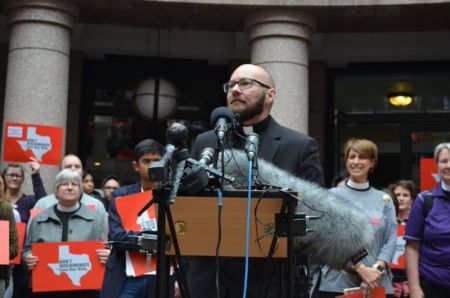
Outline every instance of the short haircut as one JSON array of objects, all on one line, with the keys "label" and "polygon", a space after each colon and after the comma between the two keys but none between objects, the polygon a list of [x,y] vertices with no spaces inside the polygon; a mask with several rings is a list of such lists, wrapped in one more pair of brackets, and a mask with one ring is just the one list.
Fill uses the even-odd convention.
[{"label": "short haircut", "polygon": [[83,167],[83,165],[80,158],[77,155],[70,153],[68,154],[67,154],[64,156],[63,157],[60,161],[60,165],[59,166],[60,170],[63,170],[62,166],[63,166],[62,164],[63,160],[67,157],[72,156],[76,158],[80,161],[81,167],[82,169]]},{"label": "short haircut", "polygon": [[163,154],[164,148],[160,143],[152,139],[145,139],[137,144],[135,147],[134,152],[134,159],[137,163],[143,155],[150,153],[154,153],[153,154],[157,153],[161,155]]},{"label": "short haircut", "polygon": [[447,149],[450,153],[450,143],[439,143],[441,144],[437,145],[434,151],[434,158],[437,165],[438,162],[439,156],[441,152],[445,149]]},{"label": "short haircut", "polygon": [[400,186],[401,187],[409,191],[412,199],[413,201],[416,195],[415,185],[413,181],[411,180],[399,180],[395,182],[390,184],[388,188],[395,196],[395,189]]},{"label": "short haircut", "polygon": [[77,183],[78,184],[80,189],[80,193],[82,193],[82,179],[80,175],[76,172],[69,169],[64,169],[57,174],[55,178],[54,187],[54,192],[56,195],[59,186],[64,183],[69,181],[73,181]]},{"label": "short haircut", "polygon": [[375,143],[367,139],[358,139],[352,138],[347,141],[345,145],[344,153],[345,161],[347,161],[349,154],[350,150],[352,149],[358,153],[369,159],[374,160],[374,168],[373,166],[372,171],[376,166],[378,162],[378,149]]},{"label": "short haircut", "polygon": [[113,180],[117,181],[120,186],[121,184],[121,183],[117,176],[113,175],[108,175],[108,176],[104,178],[102,182],[101,186],[103,189],[105,185],[109,180]]}]

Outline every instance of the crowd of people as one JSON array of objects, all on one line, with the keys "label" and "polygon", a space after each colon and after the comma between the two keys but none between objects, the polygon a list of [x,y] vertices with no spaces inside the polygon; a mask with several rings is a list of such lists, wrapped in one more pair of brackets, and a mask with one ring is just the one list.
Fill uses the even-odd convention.
[{"label": "crowd of people", "polygon": [[[11,163],[4,166],[0,178],[0,220],[9,221],[9,257],[14,258],[18,252],[18,237],[15,222],[23,222],[28,224],[22,255],[22,266],[0,265],[0,297],[26,298],[31,297],[100,297],[109,298],[154,297],[155,275],[140,275],[129,271],[130,257],[141,250],[137,240],[141,230],[128,228],[119,211],[118,199],[129,196],[131,200],[138,200],[133,195],[153,190],[157,186],[148,175],[148,167],[164,155],[164,146],[151,139],[146,139],[136,145],[131,165],[139,175],[138,182],[124,187],[116,176],[110,175],[103,179],[100,190],[95,189],[93,174],[83,170],[81,159],[72,154],[65,155],[60,162],[60,172],[55,176],[53,194],[47,194],[39,174],[40,164],[33,158],[29,163],[34,195],[24,195],[21,189],[25,178],[24,165]],[[416,195],[416,187],[412,181],[404,180],[395,181],[384,191],[378,190],[370,185],[369,179],[378,162],[378,149],[375,143],[367,139],[349,139],[344,149],[345,172],[339,174],[330,191],[350,206],[364,215],[374,228],[373,245],[365,248],[367,255],[344,271],[338,271],[323,264],[316,277],[317,285],[310,296],[322,298],[335,297],[345,293],[345,289],[359,287],[366,296],[377,288],[383,287],[387,297],[435,298],[450,297],[450,182],[450,142],[437,145],[434,154],[440,180],[434,188]],[[279,124],[270,114],[276,95],[275,83],[271,75],[260,66],[245,64],[238,67],[224,86],[228,108],[235,113],[239,113],[242,131],[228,135],[224,145],[229,148],[244,149],[246,140],[240,137],[250,130],[259,134],[260,140],[258,156],[295,176],[324,187],[317,145],[314,139]],[[31,292],[31,277],[40,260],[31,249],[34,243],[87,241],[94,240],[106,243],[104,247],[96,249],[95,254],[105,270],[102,288],[98,290],[51,292]],[[192,257],[189,262],[187,281],[191,297],[242,297],[244,262],[243,258],[224,258]],[[264,269],[264,262],[251,258],[247,297],[258,297],[260,288],[259,279]],[[214,130],[199,135],[192,148],[192,158],[199,159],[202,148],[215,147],[217,140]],[[271,272],[273,278],[266,297],[281,297],[285,291],[282,272],[283,263]],[[390,269],[401,239],[398,235],[398,226],[406,226],[404,239],[406,268]],[[170,296],[180,296],[176,285],[170,289]],[[303,268],[307,258],[300,260],[299,268]],[[216,264],[220,269],[220,275],[216,275]],[[33,210],[40,210],[37,215],[31,215]]]}]

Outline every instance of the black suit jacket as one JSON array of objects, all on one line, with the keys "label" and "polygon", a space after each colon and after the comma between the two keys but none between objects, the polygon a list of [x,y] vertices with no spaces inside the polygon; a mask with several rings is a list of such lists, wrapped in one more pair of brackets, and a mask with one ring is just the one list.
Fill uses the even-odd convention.
[{"label": "black suit jacket", "polygon": [[[272,118],[270,118],[258,151],[258,157],[272,163],[278,167],[306,180],[323,185],[323,176],[320,163],[317,144],[313,138],[283,126],[278,123]],[[213,130],[200,134],[197,138],[192,149],[192,157],[199,160],[201,150],[207,147],[214,148],[217,138]]]}]

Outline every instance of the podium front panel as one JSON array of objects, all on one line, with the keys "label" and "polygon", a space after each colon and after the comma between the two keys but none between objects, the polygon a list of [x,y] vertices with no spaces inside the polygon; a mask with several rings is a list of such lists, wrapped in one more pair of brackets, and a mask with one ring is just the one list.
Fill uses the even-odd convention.
[{"label": "podium front panel", "polygon": [[[170,206],[181,254],[189,256],[215,256],[218,237],[218,198],[209,196],[178,196],[174,205]],[[222,235],[219,256],[226,257],[245,257],[246,226],[247,214],[247,203],[246,192],[239,192],[243,197],[228,197],[224,192],[222,215]],[[257,207],[258,197],[252,197],[249,257],[267,257],[275,229],[275,214],[280,212],[283,202],[282,197],[273,197],[269,195],[262,198]],[[287,258],[287,238],[278,238],[274,258]],[[171,243],[168,255],[174,255],[173,245]],[[166,234],[170,235],[169,228],[166,222]],[[255,220],[255,207],[257,211]]]}]

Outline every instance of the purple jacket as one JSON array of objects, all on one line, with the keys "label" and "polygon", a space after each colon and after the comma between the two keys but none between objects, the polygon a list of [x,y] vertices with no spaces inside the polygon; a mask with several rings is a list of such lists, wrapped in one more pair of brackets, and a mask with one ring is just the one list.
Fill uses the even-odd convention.
[{"label": "purple jacket", "polygon": [[428,216],[424,219],[423,205],[426,192],[420,193],[415,200],[410,213],[404,238],[407,242],[421,242],[419,261],[419,275],[432,283],[445,287],[450,288],[450,218],[449,214],[450,206],[450,195],[445,193],[442,188],[439,182],[432,191],[434,199],[432,208],[429,212]]}]

